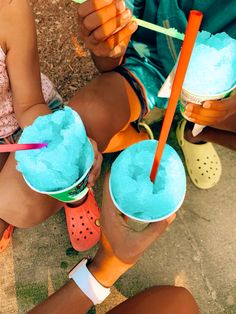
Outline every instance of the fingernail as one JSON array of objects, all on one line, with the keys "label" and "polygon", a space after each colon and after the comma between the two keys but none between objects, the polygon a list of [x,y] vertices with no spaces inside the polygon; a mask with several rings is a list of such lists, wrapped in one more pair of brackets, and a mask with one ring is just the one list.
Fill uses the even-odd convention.
[{"label": "fingernail", "polygon": [[125,7],[125,3],[123,0],[116,3],[116,8],[117,8],[119,12],[123,12],[125,10],[126,6]]},{"label": "fingernail", "polygon": [[171,215],[169,218],[166,219],[168,223],[168,225],[172,224],[176,217],[176,214]]},{"label": "fingernail", "polygon": [[186,110],[191,111],[193,110],[193,105],[189,104],[186,106]]},{"label": "fingernail", "polygon": [[130,30],[132,30],[132,31],[136,29],[137,29],[138,26],[136,22],[134,20],[129,26]]},{"label": "fingernail", "polygon": [[211,106],[210,102],[204,102],[203,107],[204,108],[209,109]]},{"label": "fingernail", "polygon": [[129,18],[131,15],[131,11],[129,10],[127,10],[122,14],[122,18],[125,19]]}]

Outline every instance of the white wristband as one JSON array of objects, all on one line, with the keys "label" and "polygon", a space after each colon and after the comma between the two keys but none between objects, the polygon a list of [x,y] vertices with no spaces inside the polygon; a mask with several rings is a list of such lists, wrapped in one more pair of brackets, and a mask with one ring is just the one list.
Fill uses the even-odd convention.
[{"label": "white wristband", "polygon": [[110,289],[102,286],[89,271],[86,266],[88,260],[87,259],[83,259],[69,274],[69,278],[74,280],[76,284],[88,298],[92,301],[94,305],[102,303],[109,295],[110,293]]}]

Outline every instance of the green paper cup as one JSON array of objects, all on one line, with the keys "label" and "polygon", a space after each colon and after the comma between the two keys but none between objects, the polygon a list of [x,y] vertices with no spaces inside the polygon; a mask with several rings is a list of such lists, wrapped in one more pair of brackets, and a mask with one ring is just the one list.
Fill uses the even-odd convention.
[{"label": "green paper cup", "polygon": [[41,191],[33,187],[27,180],[23,175],[25,181],[30,188],[35,191],[42,194],[48,195],[62,202],[67,203],[72,203],[81,199],[87,194],[88,190],[87,184],[88,180],[88,177],[91,170],[93,163],[86,171],[81,178],[77,180],[74,184],[67,188],[62,190],[48,192],[46,191]]},{"label": "green paper cup", "polygon": [[89,189],[87,188],[88,179],[90,172],[93,166],[94,160],[94,154],[91,142],[89,140],[89,145],[91,145],[91,151],[92,153],[91,158],[91,162],[88,162],[88,165],[85,166],[86,168],[83,175],[77,181],[67,188],[55,191],[43,191],[39,190],[31,185],[24,175],[23,176],[24,179],[27,184],[32,190],[42,194],[48,195],[62,202],[67,203],[72,203],[81,199],[87,194]]}]

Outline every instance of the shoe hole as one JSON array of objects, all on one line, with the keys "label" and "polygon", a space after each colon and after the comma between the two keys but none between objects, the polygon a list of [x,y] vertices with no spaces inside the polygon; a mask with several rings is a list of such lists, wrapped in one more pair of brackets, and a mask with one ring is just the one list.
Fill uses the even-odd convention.
[{"label": "shoe hole", "polygon": [[218,168],[214,168],[217,170],[218,170]]},{"label": "shoe hole", "polygon": [[73,220],[74,220],[73,216],[72,219]]},{"label": "shoe hole", "polygon": [[91,212],[88,210],[87,213],[88,214]]},{"label": "shoe hole", "polygon": [[82,234],[82,231],[80,231],[80,234]]},{"label": "shoe hole", "polygon": [[200,169],[201,169],[201,167],[197,167]]},{"label": "shoe hole", "polygon": [[204,173],[200,174],[203,176],[204,176]]},{"label": "shoe hole", "polygon": [[208,179],[211,179],[211,177],[208,177]]},{"label": "shoe hole", "polygon": [[83,216],[80,216],[80,219],[83,219]]},{"label": "shoe hole", "polygon": [[79,241],[79,238],[77,238],[77,241]]},{"label": "shoe hole", "polygon": [[75,226],[73,223],[72,227],[74,228]]},{"label": "shoe hole", "polygon": [[200,160],[201,159],[197,159],[198,163]]},{"label": "shoe hole", "polygon": [[214,168],[210,167],[211,170]]},{"label": "shoe hole", "polygon": [[93,217],[90,217],[91,220],[93,220]]},{"label": "shoe hole", "polygon": [[213,161],[210,162],[213,164]]},{"label": "shoe hole", "polygon": [[215,176],[215,173],[213,173],[213,176]]},{"label": "shoe hole", "polygon": [[87,232],[89,229],[90,228],[86,228]]},{"label": "shoe hole", "polygon": [[206,158],[207,159],[209,159],[208,155]]},{"label": "shoe hole", "polygon": [[72,232],[72,235],[74,235],[74,232]]},{"label": "shoe hole", "polygon": [[87,239],[86,235],[85,237],[84,235],[84,239]]},{"label": "shoe hole", "polygon": [[93,233],[94,232],[90,232],[91,236]]},{"label": "shoe hole", "polygon": [[210,171],[206,170],[207,173]]},{"label": "shoe hole", "polygon": [[204,162],[204,165],[206,165],[206,162]]},{"label": "shoe hole", "polygon": [[84,223],[82,223],[82,226],[84,226]]}]

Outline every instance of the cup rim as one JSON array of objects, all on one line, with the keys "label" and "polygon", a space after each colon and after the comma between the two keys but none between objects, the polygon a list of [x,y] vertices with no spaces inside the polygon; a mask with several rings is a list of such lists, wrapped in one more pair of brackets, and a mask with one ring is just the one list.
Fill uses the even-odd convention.
[{"label": "cup rim", "polygon": [[179,210],[184,201],[186,194],[186,189],[183,197],[178,205],[175,210],[168,214],[160,218],[149,220],[143,220],[134,216],[128,214],[123,211],[119,206],[115,200],[115,199],[112,192],[111,183],[111,176],[110,174],[109,181],[109,190],[111,198],[113,202],[117,209],[121,212],[126,216],[133,220],[135,220],[139,222],[146,223],[150,223],[162,221],[166,219]]},{"label": "cup rim", "polygon": [[76,186],[82,181],[83,181],[86,176],[87,176],[93,165],[93,161],[91,165],[86,171],[85,171],[82,177],[81,177],[74,183],[70,186],[64,189],[55,191],[41,191],[32,186],[29,182],[25,177],[22,173],[22,175],[24,179],[27,184],[33,191],[43,194],[51,195],[55,195],[63,193],[68,191]]},{"label": "cup rim", "polygon": [[235,82],[234,86],[225,91],[220,92],[220,93],[208,95],[209,94],[203,95],[199,94],[191,92],[191,91],[183,87],[183,91],[185,91],[193,96],[200,98],[204,98],[203,97],[207,99],[211,99],[211,97],[216,97],[214,98],[218,97],[221,98],[225,95],[229,93],[235,89],[236,89],[236,84]]}]

